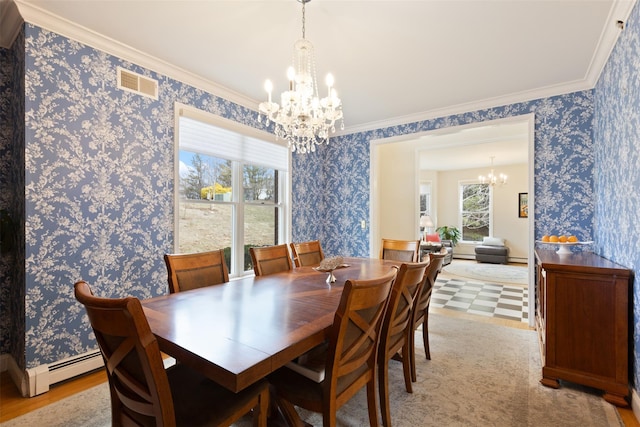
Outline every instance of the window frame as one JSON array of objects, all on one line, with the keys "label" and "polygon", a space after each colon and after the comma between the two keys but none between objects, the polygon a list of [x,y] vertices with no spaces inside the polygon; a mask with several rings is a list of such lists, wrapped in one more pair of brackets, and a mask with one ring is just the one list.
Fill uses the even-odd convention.
[{"label": "window frame", "polygon": [[[178,213],[180,206],[180,126],[180,118],[184,117],[195,120],[247,137],[257,139],[262,142],[275,144],[285,148],[287,155],[287,170],[281,170],[276,166],[260,165],[243,160],[225,159],[231,160],[232,168],[232,188],[239,190],[233,192],[231,201],[219,201],[213,200],[208,203],[232,206],[232,241],[233,248],[229,270],[230,279],[253,274],[253,270],[244,270],[244,210],[245,205],[255,206],[278,207],[278,241],[283,243],[291,240],[291,218],[292,214],[291,203],[291,153],[283,141],[276,140],[275,135],[180,103],[175,103],[174,167],[174,230],[173,251],[178,252],[180,238],[179,233],[180,217]],[[278,171],[278,201],[266,204],[244,200],[243,169],[245,165],[255,165],[268,167]],[[198,150],[200,154],[222,158],[213,150]],[[183,149],[193,152],[192,148]],[[211,248],[212,250],[221,248]]]}]

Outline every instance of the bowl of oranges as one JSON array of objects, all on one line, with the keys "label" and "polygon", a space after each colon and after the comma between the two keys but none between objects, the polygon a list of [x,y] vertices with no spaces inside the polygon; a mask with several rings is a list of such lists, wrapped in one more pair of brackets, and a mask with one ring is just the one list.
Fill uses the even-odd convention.
[{"label": "bowl of oranges", "polygon": [[575,235],[558,235],[553,234],[549,235],[544,235],[539,242],[544,243],[558,245],[557,254],[567,254],[571,253],[567,246],[574,245],[580,245],[589,244],[593,242],[580,242]]}]

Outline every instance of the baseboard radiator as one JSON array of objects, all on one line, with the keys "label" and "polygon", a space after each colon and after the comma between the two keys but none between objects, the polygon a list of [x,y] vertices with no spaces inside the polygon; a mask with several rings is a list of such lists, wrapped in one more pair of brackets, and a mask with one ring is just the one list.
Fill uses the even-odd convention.
[{"label": "baseboard radiator", "polygon": [[104,366],[104,362],[99,349],[82,354],[78,355],[49,364],[41,365],[34,368],[27,369],[26,374],[26,386],[27,390],[22,390],[22,394],[30,397],[47,392],[51,385],[74,377],[86,373]]}]

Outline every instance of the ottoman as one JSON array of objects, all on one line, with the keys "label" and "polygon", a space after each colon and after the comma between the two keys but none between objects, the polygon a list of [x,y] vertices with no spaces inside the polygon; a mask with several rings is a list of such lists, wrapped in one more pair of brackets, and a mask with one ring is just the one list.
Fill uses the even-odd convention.
[{"label": "ottoman", "polygon": [[[484,238],[483,244],[475,247],[475,256],[477,262],[482,262],[502,264],[508,264],[508,247],[504,246],[504,244],[498,244],[503,243],[503,239],[493,238]],[[488,243],[499,243],[497,244],[486,244]]]}]

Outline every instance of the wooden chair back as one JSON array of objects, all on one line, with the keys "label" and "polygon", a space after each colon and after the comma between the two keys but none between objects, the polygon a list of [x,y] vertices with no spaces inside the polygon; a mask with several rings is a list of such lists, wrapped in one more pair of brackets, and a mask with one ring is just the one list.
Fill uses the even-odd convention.
[{"label": "wooden chair back", "polygon": [[411,241],[404,240],[382,239],[382,242],[380,254],[381,259],[415,263],[419,261],[420,240],[409,240]]},{"label": "wooden chair back", "polygon": [[443,248],[440,252],[430,253],[428,266],[426,270],[426,279],[422,288],[419,298],[416,299],[414,306],[415,320],[425,313],[429,306],[432,292],[438,275],[441,269],[444,258],[447,254],[446,249]]},{"label": "wooden chair back", "polygon": [[206,378],[203,374],[181,363],[165,369],[157,340],[151,331],[139,300],[132,297],[117,299],[95,297],[86,281],[78,281],[74,287],[76,299],[85,306],[88,317],[105,362],[111,397],[112,426],[160,426],[164,427],[201,425],[226,427],[253,411],[253,426],[266,427],[269,402],[269,384],[263,379],[236,393],[230,391]]},{"label": "wooden chair back", "polygon": [[378,362],[378,371],[380,402],[383,421],[384,426],[391,426],[388,379],[388,361],[397,355],[401,349],[401,353],[406,391],[412,393],[410,355],[411,335],[414,331],[412,320],[413,309],[416,299],[420,293],[426,277],[426,273],[429,262],[421,263],[403,263],[399,268],[397,277],[391,291],[387,308],[382,327],[380,338]]},{"label": "wooden chair back", "polygon": [[250,253],[254,270],[256,276],[261,276],[292,270],[293,266],[287,245],[286,244],[258,247],[250,247]]},{"label": "wooden chair back", "polygon": [[[281,368],[269,376],[274,398],[287,425],[300,425],[301,421],[295,407],[304,408],[311,411],[322,413],[324,427],[336,427],[336,411],[361,389],[366,386],[368,411],[370,426],[378,426],[378,413],[376,385],[376,369],[380,334],[390,292],[397,275],[397,268],[390,268],[386,274],[378,278],[366,280],[347,280],[342,290],[339,305],[335,313],[333,322],[327,333],[327,340],[304,355],[296,361],[302,367],[307,367],[307,372],[301,372],[295,367]],[[316,375],[309,375],[309,370],[313,371]]]},{"label": "wooden chair back", "polygon": [[[422,324],[423,343],[426,359],[431,360],[428,331],[428,320],[429,308],[431,297],[439,272],[441,271],[444,260],[447,255],[447,250],[443,247],[440,252],[432,253],[429,254],[429,264],[425,273],[425,280],[419,295],[415,300],[412,312],[412,330],[414,331]],[[415,336],[412,332],[411,337],[412,341],[410,348],[411,367],[412,371],[411,375],[414,382],[417,380],[415,356],[415,344],[414,340]]]},{"label": "wooden chair back", "polygon": [[317,239],[313,241],[311,241],[296,243],[291,243],[290,245],[294,262],[296,267],[309,266],[318,266],[324,258],[324,254],[320,243]]},{"label": "wooden chair back", "polygon": [[103,356],[107,373],[111,395],[113,425],[175,425],[174,408],[168,378],[166,374],[158,344],[150,329],[139,300],[132,297],[120,299],[101,298],[93,296],[89,285],[82,280],[75,284],[75,298],[86,307],[87,314]]},{"label": "wooden chair back", "polygon": [[229,277],[228,268],[224,256],[224,252],[221,248],[220,250],[199,253],[181,254],[165,254],[164,258],[167,269],[169,289],[170,293],[176,293],[182,291],[224,283],[229,281]]},{"label": "wooden chair back", "polygon": [[375,372],[377,361],[377,350],[383,321],[391,288],[396,278],[396,269],[391,269],[386,275],[370,280],[347,280],[342,295],[329,335],[329,343],[326,372],[328,376],[323,383],[325,395],[334,402],[325,402],[324,416],[334,421],[324,425],[335,425],[336,409],[340,407],[366,385],[370,424],[378,426],[377,415]]}]

